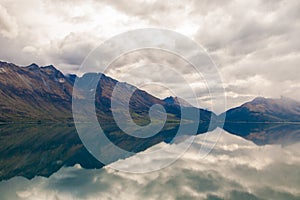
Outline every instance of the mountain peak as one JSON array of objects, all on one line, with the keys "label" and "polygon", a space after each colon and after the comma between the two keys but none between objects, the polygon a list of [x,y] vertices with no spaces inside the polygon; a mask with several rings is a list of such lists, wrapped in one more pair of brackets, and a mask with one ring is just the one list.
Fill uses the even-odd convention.
[{"label": "mountain peak", "polygon": [[267,98],[259,96],[257,97],[256,97],[252,100],[255,101],[263,101],[267,99]]},{"label": "mountain peak", "polygon": [[178,98],[177,97],[169,96],[170,97],[166,97],[166,98],[162,100],[165,101],[167,103],[173,103],[176,101],[174,100]]},{"label": "mountain peak", "polygon": [[53,76],[51,75],[63,77],[65,76],[57,69],[52,65],[50,65],[46,66],[40,67],[41,70],[49,75]]},{"label": "mountain peak", "polygon": [[15,64],[3,61],[0,61],[0,66],[1,68],[10,67],[16,67],[16,65]]},{"label": "mountain peak", "polygon": [[49,66],[44,66],[40,68],[45,69],[56,71],[59,71],[52,65],[47,65]]},{"label": "mountain peak", "polygon": [[29,69],[31,70],[35,70],[39,69],[39,66],[35,63],[33,63],[28,66],[25,67]]},{"label": "mountain peak", "polygon": [[249,103],[254,104],[263,104],[268,102],[269,99],[270,101],[270,99],[263,97],[260,96],[255,98],[251,101],[243,104],[244,105],[248,105]]},{"label": "mountain peak", "polygon": [[273,103],[282,104],[293,103],[297,103],[297,101],[293,99],[283,96],[280,96],[280,98],[269,98],[261,97],[257,97],[250,102],[244,104],[254,103],[257,104],[269,104],[267,103],[271,104]]},{"label": "mountain peak", "polygon": [[0,62],[0,66],[7,64],[9,63],[2,61],[0,61]]},{"label": "mountain peak", "polygon": [[173,105],[187,107],[192,107],[192,105],[190,104],[185,100],[181,98],[177,97],[170,96],[162,100],[166,103],[170,105]]}]

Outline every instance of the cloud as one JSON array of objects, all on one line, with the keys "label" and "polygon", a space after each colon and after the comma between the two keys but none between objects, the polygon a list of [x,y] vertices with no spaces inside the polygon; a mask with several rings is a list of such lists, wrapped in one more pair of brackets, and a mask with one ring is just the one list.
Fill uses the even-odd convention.
[{"label": "cloud", "polygon": [[[198,30],[195,38],[208,49],[216,63],[219,65],[221,74],[226,85],[232,86],[227,88],[229,99],[229,107],[235,106],[246,99],[249,100],[256,96],[261,95],[272,97],[276,97],[283,95],[298,99],[299,95],[294,92],[288,91],[291,82],[298,82],[299,78],[294,75],[299,73],[298,65],[299,61],[299,41],[295,38],[299,33],[299,20],[294,20],[297,12],[294,11],[299,7],[299,3],[295,2],[288,3],[284,1],[280,1],[272,3],[263,1],[253,1],[251,2],[232,2],[221,8],[219,7],[207,13],[207,16]],[[240,93],[230,89],[232,88],[240,88]],[[254,84],[250,81],[260,77]],[[274,86],[280,88],[279,90],[273,90]],[[240,86],[241,82],[246,82]],[[233,92],[236,96],[231,96]],[[235,97],[235,101],[231,100]],[[269,83],[269,86],[264,85]]]},{"label": "cloud", "polygon": [[[18,26],[18,35],[12,40],[0,35],[0,41],[3,40],[3,44],[0,48],[1,55],[0,59],[22,65],[27,65],[34,62],[42,66],[50,64],[54,64],[61,70],[66,73],[75,73],[78,67],[89,52],[106,39],[118,33],[128,30],[127,28],[140,26],[140,20],[130,19],[125,15],[117,11],[106,5],[99,3],[91,1],[89,5],[86,1],[75,1],[69,2],[65,1],[29,0],[30,1],[15,3],[3,2],[1,9],[6,12],[1,13],[0,23],[5,20],[5,24],[12,23],[14,18]],[[3,30],[5,33],[12,28],[5,26]]]},{"label": "cloud", "polygon": [[[205,139],[205,135],[198,135],[192,147],[176,162],[172,165],[164,169],[154,172],[143,174],[136,174],[126,173],[114,170],[108,166],[103,169],[87,170],[78,166],[67,168],[63,168],[58,172],[49,178],[36,177],[32,180],[28,180],[18,177],[0,183],[0,188],[2,199],[8,199],[13,200],[18,199],[46,199],[50,200],[55,199],[156,199],[296,199],[300,197],[299,166],[300,164],[299,143],[283,147],[276,145],[257,146],[251,142],[224,132],[212,152],[204,158],[199,158],[199,150],[201,146],[209,143],[211,141]],[[148,159],[148,165],[156,164],[167,158],[168,154],[163,154],[159,157]],[[127,159],[126,164],[130,167],[135,164],[139,154]],[[160,144],[147,150],[152,151],[158,148],[163,147],[168,144]]]},{"label": "cloud", "polygon": [[[78,66],[91,50],[107,39],[117,34],[138,28],[153,27],[173,30],[192,38],[206,49],[218,66],[228,93],[228,107],[236,106],[257,96],[278,97],[282,95],[296,99],[300,97],[299,83],[300,42],[299,38],[300,32],[299,10],[300,4],[298,0],[284,1],[270,1],[254,0],[250,2],[232,0],[224,2],[219,0],[207,1],[186,0],[182,1],[134,1],[129,4],[122,1],[96,1],[92,0],[84,1],[31,0],[24,2],[13,3],[6,1],[1,2],[0,11],[0,28],[1,55],[0,59],[22,65],[27,65],[33,62],[43,65],[54,64],[65,73],[76,73]],[[196,78],[188,65],[181,65],[166,56],[158,61],[172,65],[187,77]],[[209,94],[202,91],[200,103],[202,107],[210,107],[210,102]],[[151,93],[157,96],[169,95],[157,87],[148,87]],[[146,55],[152,60],[154,56],[161,58],[158,54],[150,54]],[[204,83],[202,79],[193,79],[195,84]],[[128,58],[127,63],[134,62],[133,58]],[[177,46],[184,50],[184,43]],[[182,96],[187,96],[182,89]]]},{"label": "cloud", "polygon": [[18,29],[17,24],[15,18],[8,13],[7,9],[0,4],[0,33],[1,33],[3,37],[8,38],[14,38],[16,37],[18,33]]}]

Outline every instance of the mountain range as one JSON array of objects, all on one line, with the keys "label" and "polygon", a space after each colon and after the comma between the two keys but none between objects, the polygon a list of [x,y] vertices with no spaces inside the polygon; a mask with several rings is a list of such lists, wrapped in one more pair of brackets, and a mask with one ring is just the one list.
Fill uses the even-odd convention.
[{"label": "mountain range", "polygon": [[[91,100],[87,99],[91,94],[96,98],[91,101],[95,104],[97,119],[106,135],[113,143],[123,149],[133,152],[139,152],[163,141],[167,143],[171,142],[177,133],[181,120],[183,125],[188,127],[193,124],[198,126],[197,134],[205,133],[217,127],[220,117],[226,117],[224,126],[220,127],[228,132],[242,137],[259,145],[270,144],[288,144],[299,140],[300,102],[287,98],[273,99],[258,97],[251,101],[218,115],[208,110],[194,107],[179,97],[168,97],[164,99],[160,99],[129,84],[121,82],[99,73],[87,73],[79,77],[75,75],[65,75],[51,65],[41,67],[35,64],[23,67],[10,63],[0,62],[0,156],[0,180],[7,179],[18,175],[32,178],[37,175],[49,176],[55,172],[63,166],[71,166],[78,163],[85,168],[99,168],[104,165],[93,157],[82,143],[73,124],[72,105],[72,97],[87,102]],[[111,101],[113,90],[118,83],[119,89],[115,100],[120,104],[126,104],[125,100],[133,89],[134,91],[129,102],[129,114],[135,123],[143,126],[150,123],[149,110],[152,105],[157,104],[163,106],[167,114],[167,120],[160,132],[148,138],[138,138],[125,134],[118,126],[113,117]],[[181,116],[183,111],[192,114],[196,112],[200,113],[199,121],[194,122],[189,115]],[[91,115],[89,106],[84,115]],[[120,158],[112,158],[112,162]],[[96,83],[96,90],[92,89]],[[211,127],[209,122],[213,122]]]},{"label": "mountain range", "polygon": [[[0,111],[0,122],[31,122],[52,121],[69,122],[73,120],[72,115],[72,93],[74,94],[73,98],[84,98],[86,92],[92,92],[90,86],[101,77],[97,87],[95,104],[97,113],[100,120],[106,121],[108,116],[111,116],[111,98],[113,90],[117,83],[121,87],[116,100],[122,104],[124,98],[129,92],[128,88],[134,87],[135,91],[130,100],[130,106],[131,116],[136,123],[146,124],[149,123],[148,112],[150,107],[155,104],[159,104],[163,106],[167,112],[169,120],[180,120],[180,107],[192,109],[197,109],[184,100],[178,97],[168,97],[162,100],[146,92],[126,83],[122,83],[103,74],[97,73],[87,73],[80,77],[73,75],[65,75],[52,65],[40,67],[34,63],[25,67],[21,67],[11,63],[0,62]],[[257,97],[253,101],[245,103],[239,107],[233,108],[220,115],[222,117],[226,116],[226,123],[237,122],[300,122],[300,102],[284,97],[277,99],[270,99],[261,97]],[[201,121],[210,121],[211,118],[217,118],[217,115],[210,111],[199,108]],[[77,88],[73,87],[76,77],[82,84],[82,89],[78,83]]]},{"label": "mountain range", "polygon": [[[49,176],[55,172],[63,166],[71,166],[78,163],[85,168],[101,168],[103,164],[96,160],[83,145],[77,133],[73,123],[72,106],[72,98],[77,98],[86,102],[90,94],[95,94],[95,104],[98,120],[106,135],[115,145],[131,152],[139,152],[161,142],[171,142],[177,132],[180,122],[182,109],[178,104],[159,99],[146,92],[126,83],[121,83],[103,74],[95,73],[87,73],[80,77],[73,75],[65,75],[51,65],[42,67],[32,64],[23,68],[12,63],[0,62],[0,141],[1,145],[0,152],[0,180],[7,179],[18,175],[32,178],[37,175]],[[120,87],[116,101],[125,105],[124,97],[128,96],[131,88],[135,89],[129,103],[130,107],[130,114],[134,122],[140,125],[147,125],[150,121],[148,112],[150,107],[155,104],[161,104],[167,112],[167,119],[162,130],[150,138],[138,138],[125,134],[117,125],[113,117],[111,107],[111,98],[113,90],[117,83]],[[195,111],[200,111],[198,128],[197,133],[207,132],[211,117],[216,117],[214,113],[209,111],[192,107],[186,107],[185,110],[191,113]],[[91,87],[101,77],[95,92]],[[184,120],[187,126],[193,122],[188,117]],[[78,87],[74,87],[74,80],[78,80]],[[84,115],[91,115],[89,108]],[[112,158],[112,162],[120,158]]]},{"label": "mountain range", "polygon": [[[74,98],[85,98],[91,92],[95,92],[96,96],[95,101],[96,109],[99,120],[107,123],[108,119],[112,119],[111,110],[111,98],[113,90],[117,83],[121,88],[116,99],[120,104],[125,103],[124,99],[129,93],[129,88],[136,88],[130,100],[130,110],[131,116],[136,123],[145,124],[149,123],[148,111],[151,106],[155,104],[159,104],[163,106],[167,112],[169,120],[176,121],[180,120],[180,108],[177,101],[172,102],[167,98],[163,100],[157,98],[152,95],[129,84],[118,82],[118,81],[99,73],[90,73],[84,74],[81,78],[74,75],[65,75],[52,65],[41,67],[34,64],[24,67],[20,67],[12,63],[0,62],[0,111],[0,122],[43,122],[41,121],[68,122],[73,121],[72,116],[72,92]],[[209,111],[199,108],[201,121],[209,121],[215,114]],[[98,85],[96,91],[92,91],[89,87],[101,77]],[[79,83],[77,87],[73,87],[76,77]],[[196,109],[191,106],[190,109]]]}]

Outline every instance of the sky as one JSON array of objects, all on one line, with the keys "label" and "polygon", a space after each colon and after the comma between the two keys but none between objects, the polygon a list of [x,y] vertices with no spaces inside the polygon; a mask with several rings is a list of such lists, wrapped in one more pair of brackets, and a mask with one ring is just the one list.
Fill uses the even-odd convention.
[{"label": "sky", "polygon": [[[172,165],[161,170],[150,173],[134,174],[113,170],[110,166],[100,169],[83,169],[78,165],[71,167],[63,168],[48,178],[36,177],[30,180],[20,177],[15,177],[7,181],[0,182],[0,189],[2,200],[38,200],[42,199],[53,200],[85,200],[96,199],[107,200],[116,199],[149,200],[160,199],[173,200],[196,199],[210,200],[229,199],[233,200],[248,199],[258,200],[269,199],[279,200],[284,199],[300,199],[299,164],[299,143],[292,144],[287,146],[273,145],[259,146],[240,137],[224,132],[212,152],[202,159],[198,157],[200,146],[212,141],[205,139],[205,134],[195,136],[195,141],[190,149]],[[168,156],[162,153],[161,157],[148,157],[146,165],[160,165]],[[128,168],[132,168],[139,160],[137,155],[117,162],[125,162]],[[163,148],[169,144],[161,143],[146,150],[151,152],[157,148]],[[170,150],[170,154],[175,153]]]},{"label": "sky", "polygon": [[[281,96],[299,99],[300,95],[300,67],[300,36],[300,2],[296,0],[253,0],[249,1],[239,0],[208,0],[156,1],[150,0],[140,1],[134,0],[130,3],[117,0],[113,1],[79,0],[70,1],[48,0],[34,0],[22,1],[0,0],[0,60],[14,63],[23,66],[33,63],[43,66],[52,64],[65,73],[76,73],[78,68],[89,53],[103,42],[114,36],[124,32],[141,28],[160,28],[175,31],[188,37],[203,47],[217,67],[226,92],[227,102],[227,108],[237,106],[258,96],[277,98]],[[153,75],[152,68],[148,66],[147,52],[141,57],[139,53],[132,53],[125,59],[120,58],[107,74],[121,81],[125,81],[138,86],[161,98],[172,95],[171,91],[165,89],[162,78],[169,83],[175,79],[171,76],[164,76],[169,73],[163,68],[158,72],[163,77]],[[167,56],[160,59],[166,61],[162,64],[173,67],[176,71],[181,73],[184,79],[188,79],[193,89],[200,92],[197,98],[201,107],[210,108],[211,100],[205,85],[205,80],[198,78],[197,74],[190,70],[190,66],[172,62],[172,59],[166,59]],[[143,70],[139,70],[139,74],[130,74],[131,69],[140,65],[145,66]],[[151,85],[142,85],[143,81],[150,74]],[[173,87],[180,88],[181,82],[174,81]],[[156,52],[154,54],[157,61],[161,54]],[[185,89],[183,87],[177,96],[181,96]]]}]

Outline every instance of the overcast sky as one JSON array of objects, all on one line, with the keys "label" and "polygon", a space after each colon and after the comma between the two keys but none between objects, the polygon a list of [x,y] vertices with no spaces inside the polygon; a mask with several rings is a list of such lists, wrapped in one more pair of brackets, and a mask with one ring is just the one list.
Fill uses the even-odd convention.
[{"label": "overcast sky", "polygon": [[[228,107],[236,106],[257,96],[274,97],[286,96],[296,99],[300,98],[300,38],[300,1],[296,0],[275,1],[267,0],[236,1],[210,0],[154,1],[150,0],[142,1],[134,0],[130,2],[117,0],[113,1],[79,0],[70,1],[50,0],[36,0],[18,1],[0,0],[0,60],[6,61],[25,66],[34,62],[40,65],[52,64],[65,73],[75,73],[78,68],[88,53],[104,41],[117,34],[134,29],[151,27],[168,29],[176,31],[189,37],[204,47],[217,65],[223,80],[227,95]],[[162,92],[162,87],[151,87],[147,86],[147,90],[159,97],[168,96],[168,92]],[[192,73],[186,73],[194,82],[195,87],[202,87],[203,80],[196,80]],[[202,107],[209,107],[207,94],[200,98]],[[134,63],[130,58],[122,67],[142,63],[136,58]],[[108,75],[118,78],[119,70],[111,70]],[[131,81],[124,76],[122,81]],[[183,64],[174,68],[184,68]],[[156,82],[159,86],[159,81],[157,77]],[[189,71],[184,69],[178,71]]]}]

